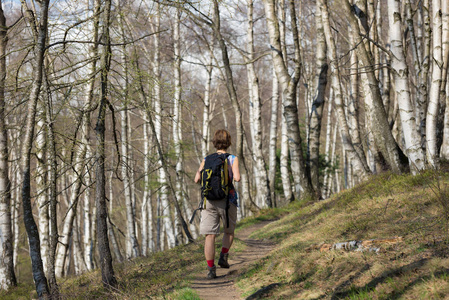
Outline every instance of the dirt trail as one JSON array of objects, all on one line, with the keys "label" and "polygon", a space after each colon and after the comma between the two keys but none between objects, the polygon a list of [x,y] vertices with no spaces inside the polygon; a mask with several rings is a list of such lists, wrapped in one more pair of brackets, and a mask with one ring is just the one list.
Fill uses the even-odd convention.
[{"label": "dirt trail", "polygon": [[192,285],[192,288],[197,291],[201,299],[207,300],[210,299],[227,299],[242,299],[234,285],[234,281],[245,267],[265,256],[275,247],[271,242],[263,240],[256,240],[248,238],[251,233],[265,226],[271,222],[267,221],[249,227],[242,230],[237,233],[235,236],[245,243],[246,247],[242,252],[237,253],[233,252],[231,247],[229,259],[230,267],[229,269],[224,269],[217,266],[217,278],[212,280],[206,279],[207,270],[206,269],[206,263],[204,272],[195,275],[195,278]]}]

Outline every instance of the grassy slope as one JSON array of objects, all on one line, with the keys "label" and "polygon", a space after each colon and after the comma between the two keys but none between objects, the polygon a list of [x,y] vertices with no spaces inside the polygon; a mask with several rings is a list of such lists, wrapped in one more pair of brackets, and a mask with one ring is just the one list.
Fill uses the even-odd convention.
[{"label": "grassy slope", "polygon": [[[260,216],[246,220],[239,225],[239,229],[265,219],[280,218],[255,234],[252,238],[266,238],[277,242],[277,248],[266,258],[242,272],[236,283],[246,297],[265,287],[262,296],[274,299],[433,299],[444,298],[449,292],[449,273],[448,222],[443,208],[449,206],[449,173],[426,172],[417,176],[384,174],[376,176],[355,188],[336,195],[330,199],[314,203],[294,203],[285,208],[262,211]],[[193,274],[204,271],[202,239],[195,244],[180,246],[163,253],[156,253],[152,257],[139,259],[114,266],[120,286],[118,291],[112,292],[105,291],[99,281],[100,276],[98,271],[60,281],[61,291],[67,298],[84,299],[100,298],[107,299],[143,299],[147,297],[165,299],[197,299],[196,293],[189,288]],[[384,245],[381,253],[333,251],[321,252],[313,247],[322,243],[334,243],[355,240],[389,238],[403,236],[403,243]],[[32,293],[33,286],[22,286],[7,293],[0,293],[1,299],[28,299]],[[237,237],[232,251],[240,251],[245,247]]]},{"label": "grassy slope", "polygon": [[[444,211],[444,205],[449,205],[449,173],[426,172],[417,176],[385,174],[373,177],[366,183],[321,202],[292,209],[290,214],[253,235],[258,238],[268,238],[278,241],[278,247],[267,259],[247,272],[252,276],[242,276],[238,284],[246,297],[264,286],[279,283],[274,288],[265,292],[265,296],[276,299],[419,299],[437,299],[446,297],[449,293],[448,224]],[[399,236],[404,238],[403,242],[384,246],[381,253],[345,251],[339,250],[323,252],[312,250],[314,245],[359,240],[389,238]]]}]

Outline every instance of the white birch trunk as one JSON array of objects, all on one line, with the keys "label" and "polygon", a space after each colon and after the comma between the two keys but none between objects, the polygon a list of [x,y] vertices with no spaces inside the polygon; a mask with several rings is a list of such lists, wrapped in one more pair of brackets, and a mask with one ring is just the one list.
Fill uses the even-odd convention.
[{"label": "white birch trunk", "polygon": [[213,53],[212,51],[213,47],[211,46],[208,65],[206,68],[208,76],[206,83],[205,89],[204,102],[203,114],[202,127],[202,132],[201,149],[202,159],[206,157],[208,153],[210,140],[209,141],[210,131],[210,116],[211,112],[210,108],[211,100],[211,89],[213,70]]},{"label": "white birch trunk", "polygon": [[[20,182],[22,182],[21,176],[22,172],[19,171],[19,166],[12,162],[10,170],[9,168],[12,187],[11,196],[12,203],[11,204],[11,209],[13,232],[13,256],[14,268],[16,271],[17,264],[19,240],[19,235],[20,231],[19,220],[20,212],[19,214],[20,207],[21,187]],[[20,154],[21,143],[19,137],[20,132],[9,130],[9,139],[17,141],[17,147],[11,148],[11,154],[10,159],[14,162],[19,162],[18,158]]]},{"label": "white birch trunk", "polygon": [[[133,202],[131,190],[130,161],[128,127],[128,109],[126,104],[124,104],[121,113],[121,126],[122,140],[121,144],[122,158],[121,167],[123,180],[124,190],[124,194],[126,209],[127,232],[126,241],[126,254],[128,258],[132,258],[140,256],[140,249],[137,242],[135,222],[133,208],[134,207]],[[124,101],[127,102],[126,98]]]},{"label": "white birch trunk", "polygon": [[[185,209],[186,203],[184,198],[182,188],[183,190],[182,180],[183,162],[182,135],[182,120],[181,113],[182,109],[181,102],[182,91],[181,74],[181,55],[180,16],[181,12],[177,9],[173,33],[174,45],[174,95],[173,102],[174,100],[173,115],[173,124],[172,128],[176,163],[175,169],[176,173],[176,182],[175,187],[176,197],[183,205]],[[177,215],[182,212],[175,212],[175,229],[176,245],[182,244],[184,242],[182,236],[182,226],[180,221],[181,217]]]},{"label": "white birch trunk", "polygon": [[277,206],[276,202],[275,187],[276,174],[277,162],[277,158],[276,154],[277,146],[278,109],[279,97],[279,84],[274,68],[273,70],[273,77],[272,90],[271,107],[270,130],[269,155],[269,172],[268,176],[270,185],[271,196],[273,203],[275,207]]},{"label": "white birch trunk", "polygon": [[443,34],[442,38],[443,48],[444,70],[446,77],[443,73],[443,79],[446,80],[446,85],[442,86],[440,90],[445,91],[445,99],[440,99],[446,102],[446,106],[444,119],[443,136],[443,140],[442,145],[440,151],[440,156],[445,159],[449,161],[449,97],[447,97],[449,92],[448,87],[447,76],[449,61],[449,4],[447,1],[443,1],[442,6],[443,30]]},{"label": "white birch trunk", "polygon": [[151,206],[150,189],[150,180],[149,176],[150,168],[149,153],[150,148],[148,129],[146,121],[143,126],[143,171],[144,183],[142,200],[141,213],[141,229],[142,241],[141,247],[142,249],[141,254],[146,257],[152,250],[149,245],[149,241],[150,235],[148,231],[149,225],[152,221],[151,216],[148,212],[149,210],[148,206]]},{"label": "white birch trunk", "polygon": [[[92,220],[91,207],[90,202],[91,204],[91,189],[87,188],[84,192],[83,199],[83,231],[84,259],[86,266],[89,271],[94,269],[94,260],[93,255],[94,257],[93,249],[94,245],[92,237],[92,228],[95,228]],[[84,180],[90,187],[91,179],[90,172],[87,172]],[[86,154],[88,158],[93,156],[89,148]]]},{"label": "white birch trunk", "polygon": [[[415,75],[419,82],[419,78],[421,71],[421,57],[419,54],[419,50],[415,30],[414,22],[413,17],[411,0],[405,0],[405,12],[407,27],[409,32],[410,38],[410,42],[412,50],[413,66],[415,71]],[[416,96],[419,97],[421,96],[418,89]],[[391,23],[389,23],[390,33],[392,29]],[[420,123],[419,117],[416,124]],[[389,9],[389,17],[392,13]],[[391,32],[390,34],[390,39],[392,39]],[[423,101],[417,99],[418,102]],[[400,13],[398,16],[400,20]],[[401,32],[400,28],[398,32]],[[402,43],[402,37],[401,39],[401,45]],[[391,58],[394,59],[394,57]],[[403,48],[402,51],[403,53]]]},{"label": "white birch trunk", "polygon": [[38,205],[38,210],[39,216],[38,221],[40,241],[40,248],[43,266],[45,274],[47,274],[48,259],[49,253],[49,212],[47,186],[47,167],[40,162],[46,161],[45,144],[45,138],[46,132],[44,121],[45,117],[41,117],[37,124],[36,148],[39,149],[36,154],[38,158],[37,169],[38,176],[36,176],[36,183],[38,188],[37,192],[36,201]]},{"label": "white birch trunk", "polygon": [[354,164],[355,172],[360,179],[364,179],[368,175],[368,171],[362,162],[362,159],[355,150],[352,143],[344,110],[344,106],[339,69],[337,65],[338,61],[337,62],[336,46],[330,28],[328,12],[327,0],[320,0],[323,6],[322,13],[323,25],[328,47],[328,53],[330,61],[330,68],[332,76],[332,87],[334,91],[336,110],[342,137],[344,152]]},{"label": "white birch trunk", "polygon": [[440,95],[440,90],[442,79],[442,69],[443,65],[442,48],[442,27],[441,4],[441,0],[432,0],[432,11],[433,19],[432,40],[433,44],[432,55],[433,58],[432,63],[432,73],[430,90],[429,95],[429,101],[426,118],[426,152],[427,164],[432,168],[437,168],[438,164],[437,133],[437,124]]},{"label": "white birch trunk", "polygon": [[262,108],[259,91],[259,81],[255,71],[253,62],[254,56],[254,43],[253,20],[253,0],[247,0],[247,15],[248,19],[247,36],[247,48],[248,56],[247,69],[249,90],[251,91],[250,96],[250,111],[252,111],[252,118],[249,126],[252,128],[252,143],[255,161],[255,175],[254,173],[257,189],[257,202],[260,207],[272,207],[272,201],[268,178],[268,174],[265,165],[262,148],[262,139],[261,108]]},{"label": "white birch trunk", "polygon": [[153,211],[151,198],[150,181],[150,165],[151,161],[150,144],[150,136],[151,129],[149,129],[149,124],[146,122],[143,127],[144,135],[144,183],[145,181],[144,189],[142,209],[142,253],[145,257],[148,253],[155,252],[153,237]]},{"label": "white birch trunk", "polygon": [[421,148],[420,137],[416,126],[414,110],[411,99],[409,84],[409,72],[403,47],[401,26],[402,24],[399,0],[388,0],[389,14],[389,27],[391,43],[392,59],[391,65],[395,82],[395,90],[397,98],[405,142],[405,151],[408,158],[411,171],[414,174],[424,169],[424,154]]},{"label": "white birch trunk", "polygon": [[[76,221],[75,219],[76,225],[76,227],[73,233],[73,255],[74,259],[75,275],[79,275],[85,272],[86,270],[86,266],[83,257],[81,249],[80,240],[80,228],[81,222],[79,216],[82,214],[77,214]],[[65,273],[67,274],[67,270]]]},{"label": "white birch trunk", "polygon": [[[385,113],[386,111],[387,118],[389,118],[390,112],[391,101],[390,97],[391,81],[391,74],[390,69],[391,68],[387,67],[382,69],[380,80],[382,80],[382,102],[385,108]],[[384,54],[382,54],[382,55],[384,59],[384,63],[388,66],[392,65],[391,64],[390,59]]]},{"label": "white birch trunk", "polygon": [[417,111],[420,129],[422,148],[426,149],[426,117],[428,105],[429,81],[429,73],[432,60],[431,55],[431,31],[432,33],[429,9],[430,9],[429,0],[423,0],[421,8],[419,12],[419,18],[422,17],[422,21],[420,33],[420,41],[422,41],[422,46],[418,48],[422,54],[421,69],[422,70],[419,82],[419,89],[420,97],[417,98]]},{"label": "white birch trunk", "polygon": [[[335,165],[336,157],[336,144],[338,128],[338,125],[336,125],[335,127],[334,125],[334,130],[332,140],[331,160],[331,164],[332,166]],[[336,178],[338,174],[338,170],[337,169],[332,173],[330,175],[329,182],[329,186],[327,192],[327,199],[332,193],[335,180],[339,181]]]},{"label": "white birch trunk", "polygon": [[[354,51],[351,55],[350,63],[351,61],[350,91],[348,100],[347,111],[347,116],[351,140],[353,144],[354,148],[358,155],[361,159],[365,169],[369,168],[364,158],[365,154],[363,149],[359,123],[358,116],[359,118],[359,65],[357,53]],[[349,32],[351,44],[355,46],[354,35],[354,31],[349,27]],[[368,88],[368,92],[370,93]]]},{"label": "white birch trunk", "polygon": [[[159,194],[161,205],[160,215],[157,217],[162,219],[163,227],[162,232],[165,232],[167,238],[168,248],[172,248],[176,245],[174,227],[171,220],[171,216],[170,207],[168,199],[167,176],[162,165],[162,161],[158,161],[160,166],[159,173],[159,183],[161,187]],[[162,118],[161,95],[161,89],[160,82],[155,82],[153,89],[154,102],[155,108],[155,124],[156,137],[162,145]],[[159,34],[154,34],[154,46],[155,50],[154,52],[153,71],[155,78],[159,79],[160,69],[159,51],[160,51],[159,45],[160,39]],[[156,6],[157,14],[156,19],[155,32],[158,32],[160,27],[160,13],[159,6],[157,3]],[[159,244],[163,247],[164,243],[164,239],[163,237]]]},{"label": "white birch trunk", "polygon": [[5,98],[5,83],[7,72],[6,59],[7,33],[6,21],[2,7],[2,4],[0,0],[0,26],[3,30],[0,30],[0,289],[7,290],[12,286],[17,284],[14,270],[12,216],[11,211],[11,201],[12,191],[10,177],[8,156],[9,157],[8,133],[5,114],[6,103]]},{"label": "white birch trunk", "polygon": [[313,195],[313,189],[309,184],[305,171],[305,167],[301,145],[302,143],[300,133],[298,112],[296,102],[297,85],[299,81],[301,69],[300,62],[300,51],[296,20],[296,13],[294,1],[290,0],[291,25],[293,36],[295,56],[295,62],[294,75],[290,76],[287,63],[282,54],[282,46],[280,42],[281,36],[279,29],[278,19],[275,12],[275,0],[263,0],[264,4],[273,58],[273,63],[278,78],[283,91],[284,114],[286,118],[287,126],[289,137],[289,144],[291,151],[291,163],[293,176],[295,187],[295,193],[298,198],[308,195]]},{"label": "white birch trunk", "polygon": [[[57,277],[61,277],[65,275],[64,272],[64,268],[67,257],[67,253],[69,246],[69,241],[73,231],[73,223],[75,219],[76,215],[78,200],[80,196],[80,192],[82,185],[82,178],[73,178],[76,176],[70,176],[70,182],[74,182],[71,192],[70,197],[68,211],[65,217],[62,231],[59,237],[59,244],[56,256],[55,269],[55,273]],[[75,172],[81,177],[83,177],[84,169],[84,164],[87,145],[83,142],[82,149],[75,159],[76,164],[75,167]]]},{"label": "white birch trunk", "polygon": [[[390,168],[396,173],[402,173],[402,166],[400,159],[399,152],[397,148],[397,144],[390,130],[387,117],[383,105],[378,81],[374,69],[374,62],[367,39],[363,38],[364,35],[361,31],[359,23],[359,18],[366,32],[369,28],[368,21],[366,17],[366,11],[363,6],[358,6],[361,10],[354,10],[349,1],[343,1],[343,5],[347,13],[349,22],[355,33],[355,42],[360,46],[356,47],[358,56],[367,77],[368,86],[371,91],[372,99],[374,104],[372,107],[373,112],[370,117],[373,125],[371,129],[375,138],[377,148],[384,158]],[[366,7],[366,2],[364,2]]]},{"label": "white birch trunk", "polygon": [[317,40],[316,51],[315,77],[311,80],[312,86],[311,91],[316,91],[313,100],[312,97],[312,92],[310,98],[310,114],[307,118],[309,121],[308,127],[308,164],[310,172],[311,181],[318,197],[321,198],[321,192],[319,170],[320,139],[322,118],[325,100],[325,94],[327,83],[328,64],[326,55],[327,49],[322,20],[321,15],[321,8],[319,4],[319,0],[316,0],[316,10],[315,19]]},{"label": "white birch trunk", "polygon": [[281,137],[281,142],[280,165],[280,170],[283,188],[284,196],[287,201],[290,202],[294,199],[293,196],[291,183],[290,178],[290,173],[288,167],[289,148],[288,145],[288,135],[287,124],[285,119],[284,114],[282,114]]},{"label": "white birch trunk", "polygon": [[154,216],[153,209],[153,203],[151,195],[149,195],[148,200],[148,206],[147,211],[148,217],[147,228],[147,234],[148,238],[147,239],[148,245],[148,249],[150,253],[156,251],[155,238],[153,235],[154,230],[153,227],[154,222],[153,221],[153,214]]},{"label": "white birch trunk", "polygon": [[[376,50],[380,66],[381,66],[378,71],[378,80],[381,94],[382,98],[382,102],[384,105],[387,118],[388,120],[389,112],[389,86],[386,84],[387,76],[389,76],[389,69],[384,65],[387,61],[385,58],[387,55],[383,50],[376,46]],[[377,42],[383,43],[382,34],[382,21],[383,23],[381,6],[380,1],[382,0],[377,0],[376,10],[376,14],[375,16],[376,20],[377,32],[376,39],[377,37]]]},{"label": "white birch trunk", "polygon": [[[86,158],[90,140],[89,136],[90,132],[89,128],[90,124],[90,113],[88,112],[92,104],[94,85],[94,79],[91,79],[86,87],[85,102],[84,109],[88,110],[82,114],[81,124],[82,139],[79,148],[76,153],[74,161],[75,176],[70,176],[70,182],[74,182],[71,191],[68,211],[66,215],[61,236],[60,235],[59,245],[56,257],[55,272],[57,277],[61,277],[64,276],[64,268],[69,244],[69,240],[73,230],[73,223],[76,216],[77,207],[84,178],[89,176],[85,170],[86,166]],[[90,75],[94,76],[96,68],[94,61],[91,66]],[[82,262],[85,266],[89,265],[87,260]],[[85,234],[85,238],[90,236],[90,234]],[[85,192],[89,192],[87,188]],[[85,214],[83,218],[87,218]]]},{"label": "white birch trunk", "polygon": [[[333,94],[333,90],[331,87],[329,94],[327,109],[327,113],[326,136],[325,148],[324,152],[327,163],[331,161],[331,157],[330,148],[331,144],[332,116],[332,110]],[[326,166],[325,170],[324,171],[324,176],[322,189],[321,193],[323,197],[324,198],[328,197],[329,186],[328,181],[329,183],[330,172],[328,167]]]},{"label": "white birch trunk", "polygon": [[[127,232],[126,233],[126,256],[129,258],[134,258],[140,256],[140,248],[138,244],[135,217],[135,198],[133,194],[132,163],[130,147],[129,121],[128,102],[128,87],[129,89],[127,51],[126,44],[122,48],[121,61],[123,68],[123,72],[124,72],[122,81],[123,91],[122,89],[123,94],[121,116],[121,135],[122,139],[121,144],[122,157],[121,162],[121,168],[123,180],[126,211]],[[124,28],[123,12],[119,12],[119,23],[120,23],[123,42],[126,42]]]},{"label": "white birch trunk", "polygon": [[[19,222],[19,212],[20,200],[19,202],[20,196],[20,185],[17,185],[16,192],[16,196],[14,202],[14,217],[13,221],[14,235],[14,247],[13,252],[14,268],[16,269],[18,261],[18,251],[20,231]],[[21,181],[21,179],[20,172],[17,172],[16,183],[22,182]]]}]

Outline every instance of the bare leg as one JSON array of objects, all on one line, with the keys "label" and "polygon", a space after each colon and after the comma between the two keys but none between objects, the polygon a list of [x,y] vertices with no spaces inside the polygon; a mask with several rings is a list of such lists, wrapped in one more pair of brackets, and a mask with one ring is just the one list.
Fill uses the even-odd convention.
[{"label": "bare leg", "polygon": [[223,236],[222,247],[229,249],[231,248],[233,241],[234,237],[234,233],[230,234],[228,233],[224,233]]},{"label": "bare leg", "polygon": [[215,254],[215,239],[216,235],[210,234],[205,236],[205,244],[204,251],[206,260],[214,260]]}]

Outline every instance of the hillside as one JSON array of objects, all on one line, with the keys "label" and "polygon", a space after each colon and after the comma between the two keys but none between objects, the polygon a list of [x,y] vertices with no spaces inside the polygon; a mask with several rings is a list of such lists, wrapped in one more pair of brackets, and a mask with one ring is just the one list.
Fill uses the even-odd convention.
[{"label": "hillside", "polygon": [[[249,237],[254,240],[265,241],[273,245],[267,256],[243,266],[236,263],[236,271],[224,275],[229,277],[227,282],[233,283],[241,298],[255,299],[261,297],[273,299],[444,299],[449,292],[449,230],[448,172],[428,172],[416,176],[385,174],[374,176],[364,183],[324,201],[313,203],[292,203],[288,207],[265,210],[259,216],[245,220],[239,224],[231,256],[231,263],[250,246],[242,233],[246,230],[256,228]],[[181,246],[163,253],[157,253],[149,258],[141,258],[115,266],[120,284],[119,290],[111,292],[105,291],[100,284],[98,271],[78,277],[60,281],[60,287],[66,299],[199,299],[194,282],[204,271],[202,239],[193,244]],[[5,294],[0,294],[2,299],[28,299],[33,293],[32,288],[22,286]],[[334,250],[335,244],[350,241],[363,241],[364,249]],[[261,222],[269,223],[258,230],[255,225]]]}]

